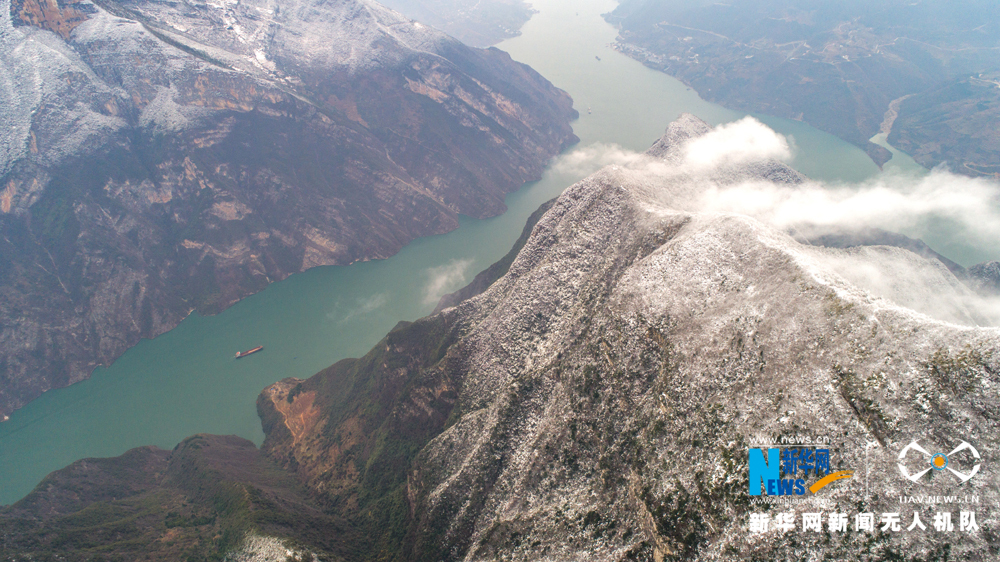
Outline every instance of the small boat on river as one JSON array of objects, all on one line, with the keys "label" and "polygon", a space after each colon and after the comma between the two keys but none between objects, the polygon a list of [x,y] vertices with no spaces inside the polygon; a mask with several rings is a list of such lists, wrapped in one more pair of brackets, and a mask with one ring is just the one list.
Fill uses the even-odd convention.
[{"label": "small boat on river", "polygon": [[239,352],[235,353],[235,358],[238,359],[258,352],[263,350],[264,346],[261,345],[247,351]]}]

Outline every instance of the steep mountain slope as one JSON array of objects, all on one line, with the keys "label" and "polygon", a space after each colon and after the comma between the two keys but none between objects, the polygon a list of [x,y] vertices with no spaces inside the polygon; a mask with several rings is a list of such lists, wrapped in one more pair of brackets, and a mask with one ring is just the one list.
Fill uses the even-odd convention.
[{"label": "steep mountain slope", "polygon": [[571,99],[537,74],[498,50],[475,50],[368,0],[196,3],[105,0],[49,3],[32,0],[2,0],[0,12],[0,77],[5,101],[0,108],[0,337],[0,416],[51,388],[84,379],[97,364],[107,364],[140,339],[164,332],[193,310],[212,314],[271,282],[314,266],[388,257],[413,238],[454,229],[458,212],[482,218],[504,212],[503,195],[538,175],[548,158],[573,139]]},{"label": "steep mountain slope", "polygon": [[889,141],[929,168],[947,162],[955,172],[976,176],[998,173],[996,114],[997,53],[1000,48],[1000,20],[994,2],[974,0],[944,3],[896,0],[821,2],[810,0],[739,0],[731,2],[672,0],[624,0],[607,18],[620,26],[617,46],[621,51],[694,87],[704,98],[732,108],[801,120],[864,149],[879,166],[891,158],[889,150],[868,141],[878,132],[889,134]]},{"label": "steep mountain slope", "polygon": [[[172,452],[149,447],[136,449],[114,459],[84,459],[48,476],[35,491],[1,515],[4,533],[0,557],[5,560],[19,552],[31,552],[37,560],[56,553],[64,560],[148,559],[153,560],[221,560],[232,551],[276,549],[285,561],[287,546],[300,554],[317,553],[336,559],[357,556],[353,545],[358,541],[346,524],[322,513],[302,486],[262,455],[251,442],[232,436],[195,435],[180,443]],[[264,538],[276,535],[284,537],[284,541]]]},{"label": "steep mountain slope", "polygon": [[[945,546],[936,534],[848,533],[835,540],[821,533],[749,535],[747,518],[755,509],[777,513],[779,506],[751,507],[747,489],[747,445],[759,435],[830,438],[834,469],[855,469],[858,476],[792,506],[799,520],[802,512],[913,512],[895,500],[902,494],[956,493],[943,477],[923,486],[902,479],[895,468],[897,453],[914,438],[940,446],[974,439],[987,467],[995,463],[1000,413],[991,394],[998,383],[998,330],[970,328],[939,321],[892,303],[891,298],[961,322],[976,322],[969,291],[940,263],[898,248],[879,246],[844,250],[809,247],[746,217],[679,211],[698,180],[679,166],[678,142],[704,132],[705,126],[689,119],[674,125],[652,152],[654,171],[607,168],[566,191],[539,222],[505,276],[480,295],[416,323],[398,327],[364,359],[342,362],[306,381],[285,380],[264,392],[258,404],[267,432],[264,450],[293,470],[332,508],[378,537],[372,559],[446,560],[539,559],[803,559],[892,559],[905,553],[929,560],[947,550],[954,556],[986,561],[999,545],[991,508],[999,498],[996,481],[980,477],[961,491],[981,497],[980,533],[954,539]],[[714,181],[799,181],[799,175],[778,163],[744,163],[711,172]],[[883,283],[860,289],[874,270]],[[926,522],[933,516],[928,506],[916,506]]]},{"label": "steep mountain slope", "polygon": [[985,292],[995,294],[1000,294],[1000,262],[993,261],[975,265],[969,269],[969,274],[973,279],[975,284]]},{"label": "steep mountain slope", "polygon": [[[684,210],[706,182],[801,182],[800,174],[774,161],[734,161],[706,170],[685,164],[684,142],[709,132],[706,124],[685,116],[650,150],[647,161],[603,170],[571,187],[530,227],[515,258],[501,261],[457,304],[416,322],[400,324],[364,358],[341,361],[306,381],[287,379],[264,390],[257,402],[267,437],[263,452],[302,481],[332,519],[346,522],[358,541],[354,559],[373,560],[824,560],[991,560],[1000,546],[995,508],[1000,496],[994,474],[1000,417],[994,394],[1000,379],[999,330],[946,323],[894,303],[920,291],[928,312],[975,323],[969,292],[941,263],[895,247],[824,248],[800,244],[782,232],[747,217]],[[786,504],[753,505],[748,490],[748,448],[762,436],[828,444],[831,470],[854,470],[854,476]],[[855,531],[852,516],[860,512],[901,513],[904,528],[917,510],[927,524],[942,505],[901,504],[900,495],[975,495],[979,530],[959,533],[957,505],[955,531]],[[966,440],[981,452],[981,474],[960,486],[948,473],[916,484],[897,472],[897,455],[914,438],[934,450]],[[749,514],[823,512],[824,531],[750,533]],[[836,534],[824,530],[831,511],[852,515],[849,531]],[[872,272],[879,272],[883,283],[863,288]],[[952,452],[952,466],[962,469],[968,459]]]}]

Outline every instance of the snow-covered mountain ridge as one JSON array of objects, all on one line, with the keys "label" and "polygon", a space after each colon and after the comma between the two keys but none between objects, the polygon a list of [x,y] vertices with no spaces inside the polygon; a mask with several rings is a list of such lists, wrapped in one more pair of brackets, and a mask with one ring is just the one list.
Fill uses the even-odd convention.
[{"label": "snow-covered mountain ridge", "polygon": [[[264,391],[258,403],[268,436],[263,449],[348,516],[359,512],[377,528],[394,518],[382,502],[396,492],[408,500],[399,516],[409,521],[401,559],[454,560],[532,559],[575,560],[891,559],[902,554],[927,559],[945,555],[985,561],[996,546],[998,485],[985,473],[965,484],[949,477],[911,483],[897,470],[897,456],[913,440],[947,452],[964,440],[976,444],[984,471],[997,463],[1000,329],[971,326],[970,292],[943,264],[889,245],[838,250],[807,245],[763,222],[740,214],[685,210],[706,175],[720,185],[751,180],[795,185],[803,177],[776,161],[750,160],[693,173],[682,163],[685,144],[709,131],[706,125],[686,116],[672,126],[644,161],[603,169],[565,191],[539,220],[505,274],[480,294],[392,333],[364,359],[335,365],[306,381],[286,380]],[[824,529],[830,513],[897,513],[909,525],[915,510],[926,524],[940,507],[901,504],[899,498],[916,495],[976,495],[979,532],[948,538],[929,533],[853,532],[832,537],[827,533],[750,532],[751,514],[823,513]],[[832,470],[852,470],[854,475],[787,505],[753,505],[748,491],[747,452],[762,436],[808,439],[829,444]],[[956,454],[955,467],[972,466]]]}]

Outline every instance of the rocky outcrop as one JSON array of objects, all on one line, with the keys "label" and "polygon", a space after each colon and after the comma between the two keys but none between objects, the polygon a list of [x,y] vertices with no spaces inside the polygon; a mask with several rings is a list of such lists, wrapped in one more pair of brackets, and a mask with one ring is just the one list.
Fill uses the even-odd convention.
[{"label": "rocky outcrop", "polygon": [[44,392],[86,378],[96,365],[110,363],[132,344],[170,329],[194,309],[211,315],[276,280],[311,267],[389,257],[415,237],[455,229],[457,213],[483,218],[504,212],[503,196],[539,174],[549,158],[574,139],[568,121],[575,115],[568,96],[500,50],[476,50],[368,0],[177,4],[152,0],[2,1],[0,24],[0,80],[10,92],[0,111],[0,338],[0,416]]}]

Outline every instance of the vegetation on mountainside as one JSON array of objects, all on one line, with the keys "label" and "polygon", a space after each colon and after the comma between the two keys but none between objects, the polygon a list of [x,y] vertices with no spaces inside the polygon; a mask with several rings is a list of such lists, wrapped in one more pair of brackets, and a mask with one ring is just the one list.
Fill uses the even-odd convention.
[{"label": "vegetation on mountainside", "polygon": [[170,452],[149,447],[137,449],[112,459],[85,459],[49,475],[29,496],[0,512],[0,525],[4,530],[0,561],[29,557],[34,560],[89,561],[146,560],[221,561],[250,534],[282,537],[334,558],[353,553],[353,534],[347,524],[321,512],[294,477],[260,454],[253,444],[240,438],[198,435],[188,438]]}]

